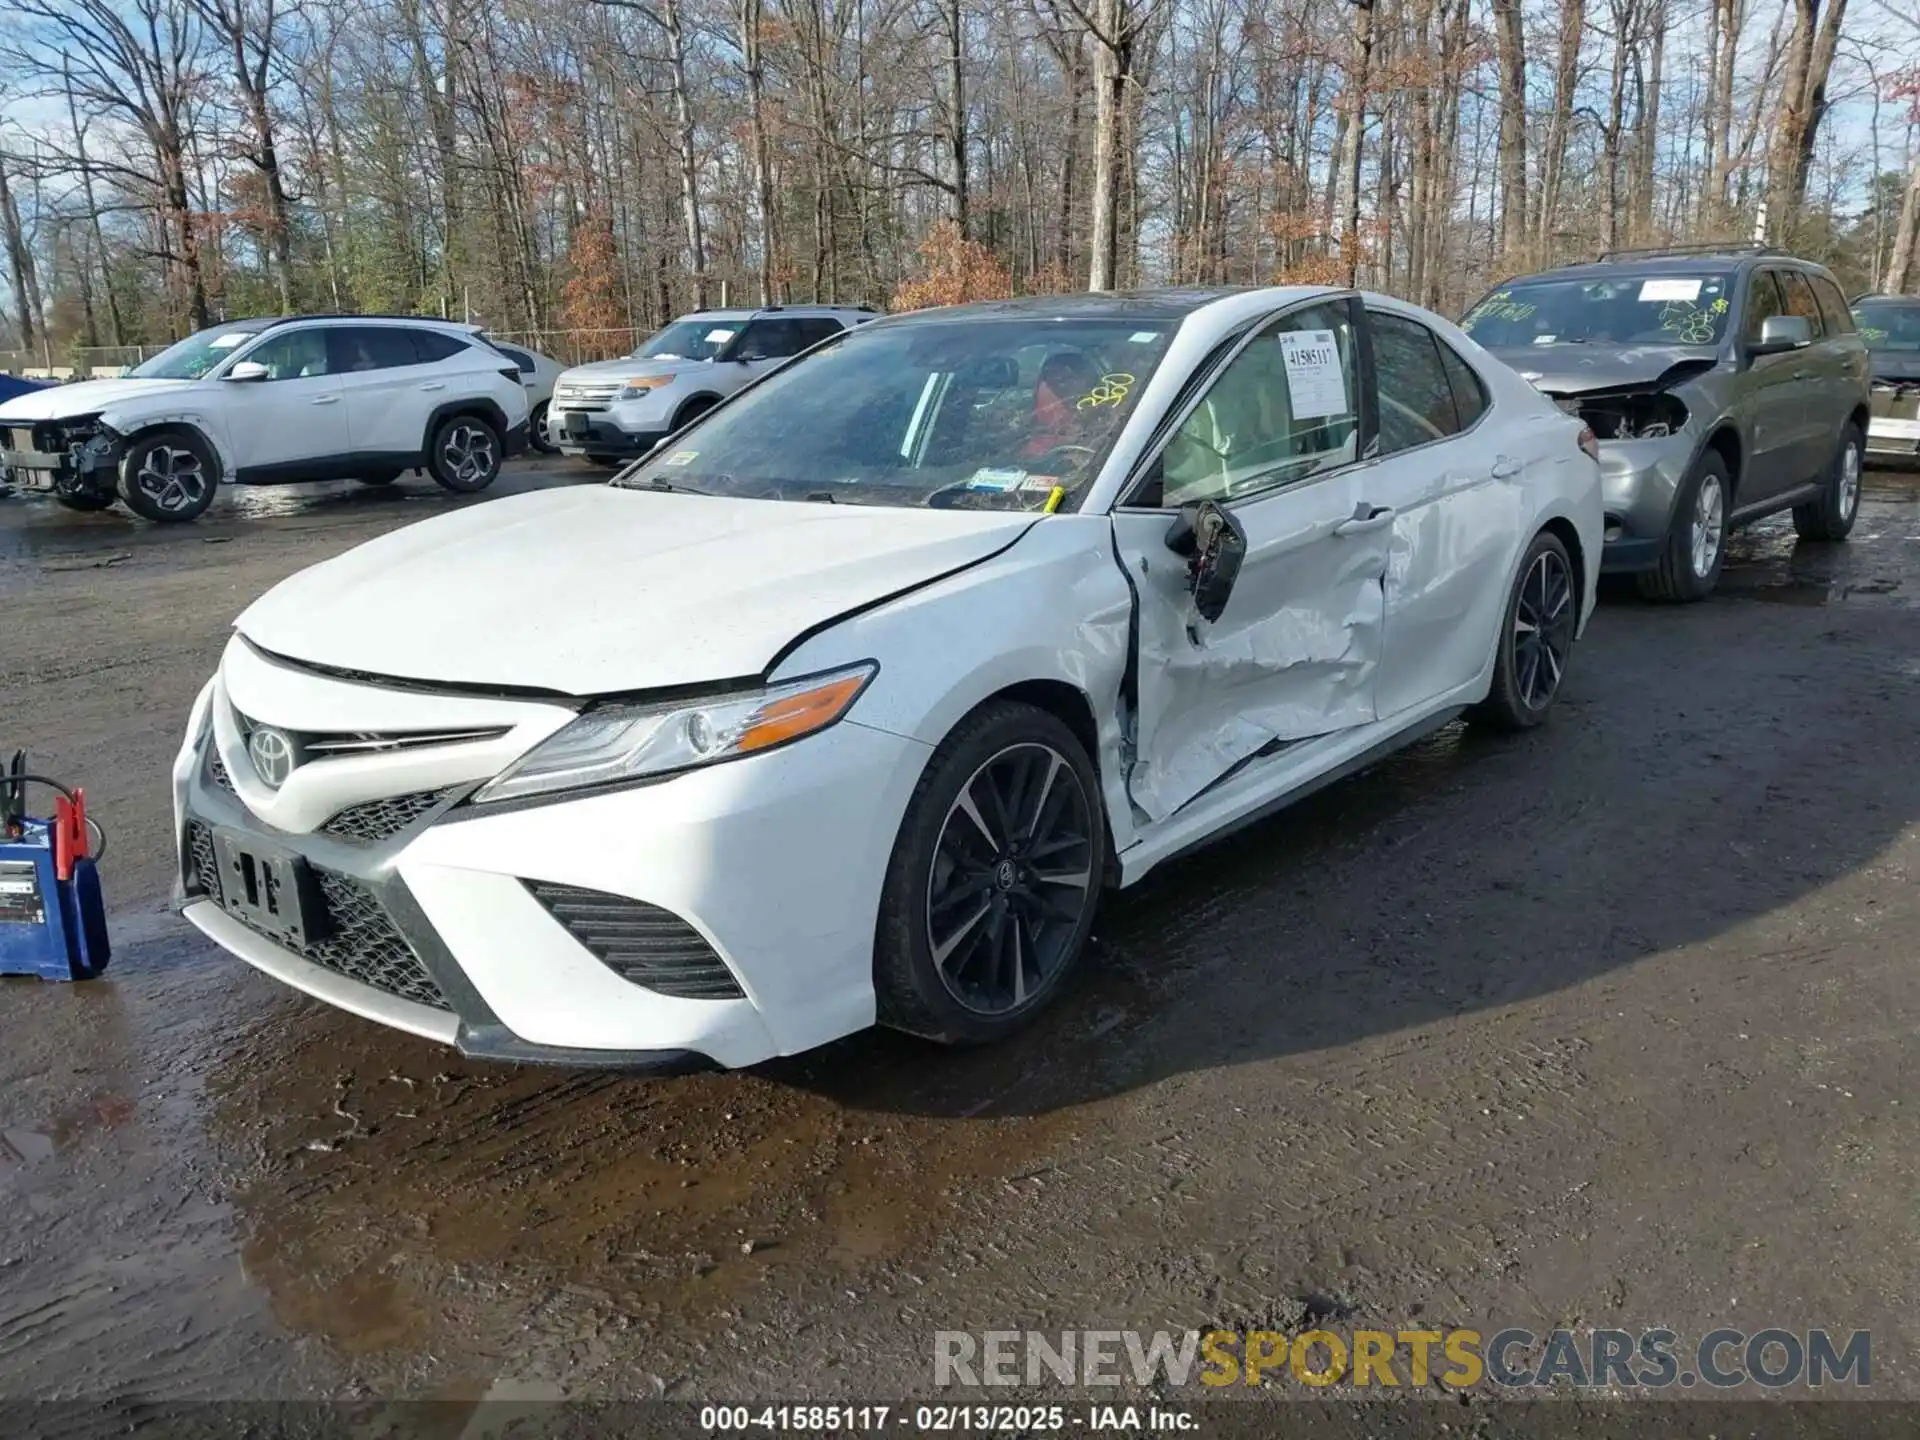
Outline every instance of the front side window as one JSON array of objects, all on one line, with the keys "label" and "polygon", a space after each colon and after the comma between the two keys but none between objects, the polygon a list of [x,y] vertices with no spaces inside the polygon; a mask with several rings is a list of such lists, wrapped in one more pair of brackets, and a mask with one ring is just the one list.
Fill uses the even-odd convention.
[{"label": "front side window", "polygon": [[695,319],[676,320],[637,346],[628,358],[672,360],[713,360],[739,335],[743,322],[736,319]]},{"label": "front side window", "polygon": [[267,378],[274,381],[322,376],[331,373],[327,331],[319,328],[306,328],[274,333],[246,355],[247,362],[263,364],[268,370]]},{"label": "front side window", "polygon": [[1765,320],[1787,313],[1774,271],[1756,271],[1753,277],[1748,302],[1744,335],[1748,343],[1756,343],[1760,340]]},{"label": "front side window", "polygon": [[1818,339],[1823,337],[1823,324],[1817,300],[1805,275],[1797,271],[1784,271],[1779,276],[1784,288],[1788,314],[1808,319],[1813,338]]},{"label": "front side window", "polygon": [[258,323],[251,325],[223,325],[201,331],[176,343],[132,369],[128,374],[141,378],[192,380],[201,378],[232,357],[238,348],[252,341],[262,331]]},{"label": "front side window", "polygon": [[841,332],[844,327],[835,319],[821,317],[801,318],[797,321],[802,347],[809,347]]},{"label": "front side window", "polygon": [[1357,372],[1352,325],[1347,305],[1341,303],[1298,310],[1267,325],[1228,365],[1169,440],[1159,463],[1159,503],[1168,508],[1205,500],[1222,501],[1286,485],[1355,459],[1357,430]]},{"label": "front side window", "polygon": [[940,508],[1075,509],[1170,343],[1177,323],[1162,317],[1081,319],[1074,316],[941,319],[936,316],[854,329],[778,370],[701,421],[619,484],[639,488],[652,484],[739,497]]},{"label": "front side window", "polygon": [[1417,322],[1390,314],[1376,313],[1370,315],[1379,405],[1380,455],[1417,447],[1456,433],[1461,427],[1453,389],[1443,363],[1440,347],[1432,332]]},{"label": "front side window", "polygon": [[749,323],[729,354],[732,359],[750,361],[791,357],[807,346],[798,320],[783,318],[755,320]]},{"label": "front side window", "polygon": [[1497,348],[1583,343],[1606,344],[1718,345],[1725,334],[1732,287],[1728,276],[1720,273],[1639,273],[1595,279],[1527,279],[1506,284],[1479,301],[1461,322],[1462,328],[1484,347]]}]

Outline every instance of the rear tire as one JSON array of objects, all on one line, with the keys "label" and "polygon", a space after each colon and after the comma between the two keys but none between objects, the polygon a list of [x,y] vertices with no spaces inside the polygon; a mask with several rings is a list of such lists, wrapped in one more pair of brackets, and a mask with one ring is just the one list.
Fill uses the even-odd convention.
[{"label": "rear tire", "polygon": [[442,420],[435,428],[429,450],[428,469],[434,480],[447,490],[463,494],[477,493],[487,488],[498,476],[502,460],[502,445],[499,433],[489,420],[475,414],[457,414]]},{"label": "rear tire", "polygon": [[1849,422],[1842,430],[1840,443],[1819,500],[1792,508],[1792,517],[1797,536],[1808,540],[1838,542],[1848,537],[1857,517],[1861,488],[1861,474],[1864,462],[1864,440],[1857,425]]},{"label": "rear tire", "polygon": [[1546,720],[1562,682],[1578,627],[1580,598],[1574,568],[1564,544],[1552,533],[1537,534],[1521,562],[1505,613],[1488,698],[1469,709],[1465,718],[1474,725],[1507,733],[1532,729]]},{"label": "rear tire", "polygon": [[1000,1039],[1027,1025],[1062,989],[1082,959],[1102,888],[1107,857],[1107,834],[1096,769],[1072,729],[1053,714],[1029,704],[1002,700],[967,716],[933,753],[907,808],[886,874],[876,935],[874,974],[879,1023],[946,1044],[981,1044]]},{"label": "rear tire", "polygon": [[1641,597],[1661,603],[1693,603],[1705,598],[1716,587],[1725,554],[1731,486],[1725,461],[1717,451],[1708,450],[1699,458],[1677,498],[1673,522],[1655,568],[1636,577]]},{"label": "rear tire", "polygon": [[187,430],[163,430],[138,436],[124,454],[119,465],[118,495],[135,514],[156,523],[185,523],[196,519],[211,505],[217,491],[221,468],[217,457],[201,436]]}]

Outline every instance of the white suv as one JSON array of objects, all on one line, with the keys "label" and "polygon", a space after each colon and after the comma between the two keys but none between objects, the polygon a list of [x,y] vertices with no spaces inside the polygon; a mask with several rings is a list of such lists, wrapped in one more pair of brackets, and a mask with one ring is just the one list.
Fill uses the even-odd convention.
[{"label": "white suv", "polygon": [[42,390],[0,405],[0,477],[22,488],[49,491],[70,509],[103,510],[119,497],[134,513],[158,522],[192,521],[208,508],[220,482],[251,484],[352,478],[371,485],[390,484],[405,470],[425,470],[446,489],[469,494],[491,485],[504,458],[527,447],[528,404],[518,368],[473,327],[417,317],[282,317],[223,324],[182,340],[119,379],[90,381]]},{"label": "white suv", "polygon": [[548,438],[566,454],[616,464],[645,453],[737,391],[804,350],[878,316],[871,307],[807,306],[699,310],[672,322],[623,358],[579,366],[564,372],[555,383],[548,415]]}]

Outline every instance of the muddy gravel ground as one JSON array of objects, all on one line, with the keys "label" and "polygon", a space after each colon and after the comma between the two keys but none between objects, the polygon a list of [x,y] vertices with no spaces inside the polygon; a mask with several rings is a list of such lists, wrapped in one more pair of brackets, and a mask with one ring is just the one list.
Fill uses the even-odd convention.
[{"label": "muddy gravel ground", "polygon": [[[172,863],[166,774],[188,706],[243,604],[294,569],[455,504],[429,483],[245,491],[185,529],[0,498],[0,745],[85,788],[111,839],[104,868],[117,950],[107,979],[75,986],[0,980],[0,1395],[895,1397],[928,1393],[935,1329],[1343,1325],[1347,1326],[1871,1329],[1875,1394],[1920,1400],[1920,1094],[1920,703],[1920,485],[1877,473],[1852,544],[1803,547],[1780,520],[1737,538],[1720,595],[1691,609],[1604,600],[1549,727],[1514,741],[1487,741],[1457,728],[1107,902],[1087,983],[1016,1044],[956,1055],[876,1032],[749,1072],[665,1080],[483,1065],[308,1001],[219,953],[167,909]],[[516,467],[501,491],[600,478],[560,464]]]}]

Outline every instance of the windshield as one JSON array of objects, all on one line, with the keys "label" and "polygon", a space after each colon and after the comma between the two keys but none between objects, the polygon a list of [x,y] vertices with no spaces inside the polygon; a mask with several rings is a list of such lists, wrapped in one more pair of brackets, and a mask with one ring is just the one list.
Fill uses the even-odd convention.
[{"label": "windshield", "polygon": [[1852,311],[1856,326],[1865,344],[1872,351],[1920,351],[1920,300],[1892,301],[1861,301]]},{"label": "windshield", "polygon": [[1069,510],[1077,506],[1177,328],[1174,321],[1036,319],[932,319],[856,331],[794,362],[737,398],[616,484],[637,488],[655,485],[739,497],[941,508]]},{"label": "windshield", "polygon": [[745,324],[744,320],[710,319],[680,320],[670,324],[637,347],[628,358],[706,360],[715,359]]},{"label": "windshield", "polygon": [[1529,279],[1502,286],[1481,300],[1462,321],[1462,327],[1482,345],[1495,349],[1573,343],[1718,345],[1725,332],[1730,303],[1730,283],[1725,274],[1643,275],[1597,279]]},{"label": "windshield", "polygon": [[134,377],[190,380],[202,378],[260,332],[258,324],[221,326],[204,330],[178,342],[132,369],[129,374]]}]

